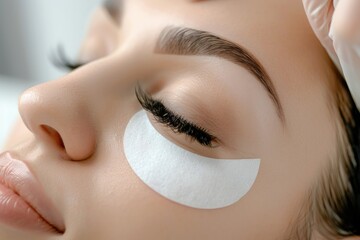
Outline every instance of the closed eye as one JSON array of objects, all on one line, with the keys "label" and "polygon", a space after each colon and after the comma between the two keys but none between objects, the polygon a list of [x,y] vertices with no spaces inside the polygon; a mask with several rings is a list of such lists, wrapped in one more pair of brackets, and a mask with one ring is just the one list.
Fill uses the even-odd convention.
[{"label": "closed eye", "polygon": [[144,109],[152,114],[157,122],[163,124],[169,128],[175,133],[184,134],[188,136],[193,140],[197,141],[201,145],[212,148],[215,147],[218,140],[214,135],[210,134],[207,130],[203,128],[198,126],[190,121],[172,111],[168,108],[159,100],[155,100],[150,96],[138,85],[135,90],[136,96],[140,103]]}]

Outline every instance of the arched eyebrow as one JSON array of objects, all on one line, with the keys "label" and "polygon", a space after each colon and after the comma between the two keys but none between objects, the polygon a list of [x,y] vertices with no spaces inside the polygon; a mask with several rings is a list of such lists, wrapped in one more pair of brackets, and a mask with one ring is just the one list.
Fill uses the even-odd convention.
[{"label": "arched eyebrow", "polygon": [[[232,62],[246,69],[255,76],[264,87],[276,108],[277,114],[281,121],[285,124],[285,115],[281,103],[274,85],[266,70],[255,56],[243,47],[235,43],[205,31],[189,28],[169,26],[162,30],[156,44],[155,53],[163,54],[186,55],[191,55],[214,56],[222,58]],[[105,0],[102,5],[112,18],[118,23],[121,21],[123,5],[123,0]]]},{"label": "arched eyebrow", "polygon": [[213,56],[222,58],[232,62],[246,69],[257,78],[264,87],[275,106],[279,117],[283,124],[285,122],[285,118],[282,106],[275,88],[273,82],[257,58],[243,47],[235,43],[207,32],[190,28],[186,28],[173,26],[168,26],[162,30],[155,46],[155,53],[164,54],[187,55]]}]

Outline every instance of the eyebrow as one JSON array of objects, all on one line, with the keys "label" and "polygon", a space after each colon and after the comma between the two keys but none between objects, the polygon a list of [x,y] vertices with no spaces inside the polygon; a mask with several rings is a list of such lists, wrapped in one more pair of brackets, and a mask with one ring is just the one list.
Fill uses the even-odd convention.
[{"label": "eyebrow", "polygon": [[212,56],[219,57],[225,59],[243,67],[256,77],[264,87],[275,106],[280,119],[284,124],[285,120],[284,112],[274,85],[271,79],[264,68],[254,55],[240,45],[214,35],[208,32],[189,28],[170,26],[163,28],[157,41],[155,48],[155,53],[181,55],[189,55]]}]

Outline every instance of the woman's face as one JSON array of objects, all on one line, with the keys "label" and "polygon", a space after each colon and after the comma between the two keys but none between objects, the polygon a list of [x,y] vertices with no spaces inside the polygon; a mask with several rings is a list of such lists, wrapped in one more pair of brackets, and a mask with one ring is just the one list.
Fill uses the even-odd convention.
[{"label": "woman's face", "polygon": [[[23,121],[30,131],[25,140],[10,152],[26,162],[57,209],[66,229],[64,235],[0,227],[1,234],[10,239],[59,239],[282,239],[303,205],[306,194],[316,181],[335,148],[335,130],[329,106],[329,84],[333,79],[329,60],[313,34],[307,22],[301,1],[275,0],[262,1],[214,0],[206,1],[126,0],[121,4],[112,3],[112,16],[102,7],[94,16],[82,49],[81,59],[94,61],[61,78],[27,90],[20,98],[19,108]],[[147,87],[155,99],[160,99],[170,109],[212,133],[218,141],[211,147],[202,145],[183,134],[175,133],[162,124],[157,124],[150,118],[157,130],[169,140],[187,150],[208,157],[226,159],[258,158],[262,160],[256,180],[248,193],[237,202],[225,208],[205,210],[184,206],[169,200],[149,188],[133,171],[124,153],[123,139],[125,129],[131,117],[142,109],[133,91],[138,83]],[[157,38],[165,32],[179,27],[204,31],[213,34],[244,48],[263,66],[269,77],[260,78],[243,62],[223,51],[176,51]]]}]

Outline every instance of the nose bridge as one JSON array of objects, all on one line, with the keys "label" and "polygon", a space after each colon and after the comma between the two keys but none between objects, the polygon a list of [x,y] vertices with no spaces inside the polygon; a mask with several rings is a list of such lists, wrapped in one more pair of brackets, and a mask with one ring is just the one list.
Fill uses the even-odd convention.
[{"label": "nose bridge", "polygon": [[152,75],[156,69],[157,63],[152,61],[151,55],[144,53],[142,48],[133,44],[126,43],[124,48],[119,49],[111,55],[96,61],[74,72],[68,76],[69,82],[74,82],[81,93],[83,103],[91,107],[91,113],[96,120],[98,124],[106,125],[111,123],[104,120],[100,120],[101,118],[108,119],[115,114],[115,111],[121,113],[120,117],[125,117],[127,111],[136,110],[139,106],[136,100],[135,93],[135,87],[138,81],[142,81]]},{"label": "nose bridge", "polygon": [[82,160],[88,158],[95,150],[97,139],[97,128],[103,127],[107,123],[103,123],[102,116],[109,114],[109,106],[116,104],[116,108],[126,112],[127,99],[135,99],[133,92],[136,82],[144,72],[140,73],[138,68],[141,64],[139,59],[135,60],[125,55],[110,56],[87,65],[59,79],[42,84],[29,89],[22,94],[19,101],[19,111],[26,125],[40,140],[48,142],[50,139],[63,149],[72,160]]},{"label": "nose bridge", "polygon": [[68,75],[66,80],[73,86],[77,85],[78,89],[85,95],[89,95],[90,98],[100,95],[104,97],[121,92],[125,92],[132,88],[141,77],[146,74],[147,68],[142,66],[146,66],[144,58],[134,57],[135,53],[133,53],[122,51],[99,60],[90,63]]}]

